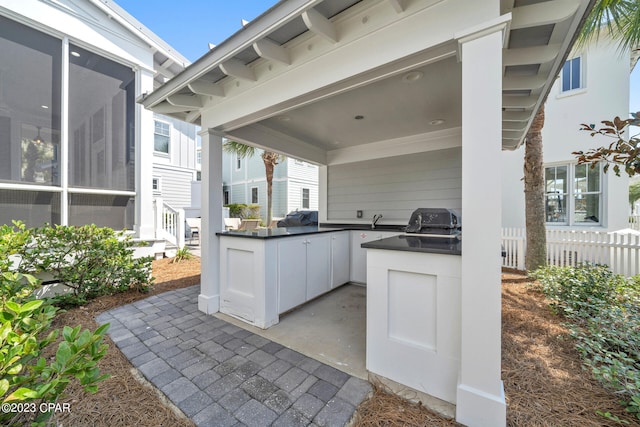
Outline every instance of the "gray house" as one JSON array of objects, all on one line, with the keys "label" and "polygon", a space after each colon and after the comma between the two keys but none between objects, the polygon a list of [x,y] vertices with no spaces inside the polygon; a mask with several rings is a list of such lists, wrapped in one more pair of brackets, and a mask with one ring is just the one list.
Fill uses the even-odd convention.
[{"label": "gray house", "polygon": [[[273,176],[272,211],[273,218],[280,218],[285,216],[288,212],[305,209],[318,210],[318,166],[307,162],[287,157],[275,167]],[[222,170],[223,180],[223,196],[225,204],[241,203],[248,204],[260,204],[260,218],[267,218],[267,187],[264,164],[260,155],[244,158],[225,152],[223,156]]]}]

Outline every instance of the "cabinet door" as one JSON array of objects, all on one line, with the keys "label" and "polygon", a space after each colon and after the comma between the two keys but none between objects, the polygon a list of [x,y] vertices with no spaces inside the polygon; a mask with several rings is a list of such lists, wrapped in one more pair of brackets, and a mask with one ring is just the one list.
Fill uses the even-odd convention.
[{"label": "cabinet door", "polygon": [[316,235],[307,239],[307,290],[306,299],[309,300],[330,290],[330,253],[331,243],[329,235]]},{"label": "cabinet door", "polygon": [[331,233],[331,271],[332,275],[331,280],[331,288],[334,288],[348,282],[350,278],[350,233],[348,232]]},{"label": "cabinet door", "polygon": [[307,274],[306,261],[307,238],[282,238],[278,244],[278,268],[279,300],[279,313],[284,312],[304,303],[306,299],[306,278]]},{"label": "cabinet door", "polygon": [[357,283],[366,283],[366,249],[362,248],[361,244],[401,234],[403,232],[371,230],[353,230],[351,233],[351,241],[350,280]]}]

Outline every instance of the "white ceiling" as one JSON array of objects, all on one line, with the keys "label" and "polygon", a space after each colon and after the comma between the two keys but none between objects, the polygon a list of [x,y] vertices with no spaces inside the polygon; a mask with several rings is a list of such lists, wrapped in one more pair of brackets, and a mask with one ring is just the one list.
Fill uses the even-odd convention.
[{"label": "white ceiling", "polygon": [[[461,126],[461,66],[454,56],[444,60],[387,78],[383,80],[307,105],[262,121],[261,124],[279,132],[320,147],[326,150],[330,150],[425,133]],[[444,119],[443,123],[436,122]]]}]

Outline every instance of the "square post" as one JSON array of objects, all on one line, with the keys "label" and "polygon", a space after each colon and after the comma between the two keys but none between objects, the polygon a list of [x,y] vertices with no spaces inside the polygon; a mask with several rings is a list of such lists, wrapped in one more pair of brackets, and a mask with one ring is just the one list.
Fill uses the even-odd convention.
[{"label": "square post", "polygon": [[457,394],[456,420],[464,425],[498,427],[506,425],[506,406],[501,376],[501,170],[500,164],[502,131],[502,60],[503,34],[511,18],[507,15],[456,37],[459,42],[459,55],[462,65],[462,210],[463,222],[461,292],[461,342],[460,371]]},{"label": "square post", "polygon": [[201,244],[201,290],[198,299],[198,309],[208,314],[217,313],[220,308],[220,238],[216,236],[216,232],[222,231],[223,220],[222,215],[222,204],[223,200],[222,193],[222,136],[214,133],[209,128],[201,132],[202,143],[201,220],[200,238]]}]

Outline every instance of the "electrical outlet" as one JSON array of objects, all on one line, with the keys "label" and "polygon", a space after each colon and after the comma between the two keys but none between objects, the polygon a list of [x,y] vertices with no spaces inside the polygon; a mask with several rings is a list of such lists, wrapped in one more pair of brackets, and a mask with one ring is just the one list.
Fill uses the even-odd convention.
[{"label": "electrical outlet", "polygon": [[357,210],[356,215],[357,218],[362,218],[363,216],[363,211],[361,210]]}]

